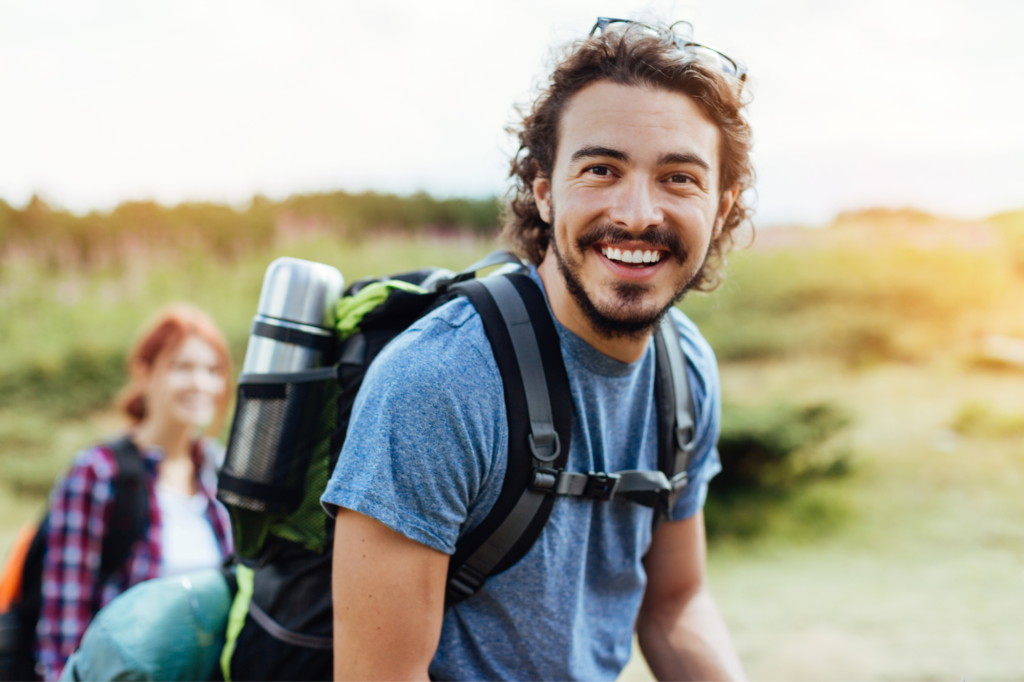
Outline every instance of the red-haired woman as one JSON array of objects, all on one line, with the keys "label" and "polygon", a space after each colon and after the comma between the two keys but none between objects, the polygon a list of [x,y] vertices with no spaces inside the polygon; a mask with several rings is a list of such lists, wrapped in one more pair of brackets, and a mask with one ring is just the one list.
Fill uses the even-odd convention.
[{"label": "red-haired woman", "polygon": [[129,454],[140,457],[148,500],[148,523],[121,566],[106,574],[100,572],[103,541],[113,521],[113,493],[119,458],[109,444],[100,444],[77,454],[67,475],[56,486],[52,494],[42,584],[42,602],[35,643],[37,670],[46,679],[56,679],[97,611],[124,590],[143,580],[217,566],[231,550],[230,526],[226,512],[215,498],[218,445],[200,434],[215,432],[222,426],[229,397],[230,358],[224,337],[207,315],[189,305],[176,305],[161,312],[142,332],[129,357],[130,382],[117,401],[131,422]]}]

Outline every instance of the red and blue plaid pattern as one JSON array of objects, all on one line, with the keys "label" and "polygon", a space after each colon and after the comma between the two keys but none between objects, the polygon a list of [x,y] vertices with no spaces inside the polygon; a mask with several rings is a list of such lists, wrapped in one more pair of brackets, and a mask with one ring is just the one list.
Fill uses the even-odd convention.
[{"label": "red and blue plaid pattern", "polygon": [[[158,577],[161,563],[161,516],[156,496],[156,479],[163,453],[157,448],[142,452],[146,467],[150,522],[143,540],[135,544],[125,564],[100,585],[101,548],[112,510],[116,457],[106,445],[100,445],[78,453],[68,474],[57,484],[51,496],[47,548],[42,577],[42,602],[35,647],[38,672],[47,680],[56,680],[60,675],[66,660],[78,645],[89,623],[99,609],[128,588],[142,581]],[[209,456],[210,444],[200,440],[193,452],[199,474],[197,490],[209,499],[207,514],[224,556],[233,551],[227,510],[216,500],[216,476]]]}]

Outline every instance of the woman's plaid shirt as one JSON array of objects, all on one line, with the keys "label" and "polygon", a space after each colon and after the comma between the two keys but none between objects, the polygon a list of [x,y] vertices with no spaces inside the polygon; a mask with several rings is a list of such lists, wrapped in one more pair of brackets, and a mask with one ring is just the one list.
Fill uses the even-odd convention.
[{"label": "woman's plaid shirt", "polygon": [[[51,496],[47,548],[42,577],[42,602],[35,647],[37,670],[45,679],[57,679],[67,659],[78,645],[89,623],[98,610],[132,585],[159,576],[161,561],[161,516],[156,497],[156,477],[163,454],[158,448],[142,451],[147,474],[150,517],[144,540],[136,543],[126,563],[100,585],[101,548],[112,510],[113,484],[117,469],[115,454],[105,445],[99,445],[78,453],[68,473],[56,486]],[[214,447],[209,441],[200,440],[193,451],[197,472],[197,491],[208,499],[207,513],[224,557],[232,551],[229,519],[225,509],[216,499],[216,474],[212,463]]]}]

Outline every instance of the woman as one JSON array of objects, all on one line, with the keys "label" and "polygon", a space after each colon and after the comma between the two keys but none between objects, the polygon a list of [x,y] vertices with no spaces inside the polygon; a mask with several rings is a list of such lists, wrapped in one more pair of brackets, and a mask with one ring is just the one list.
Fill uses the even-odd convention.
[{"label": "woman", "polygon": [[57,679],[95,613],[124,590],[144,580],[217,566],[231,550],[230,524],[225,510],[215,498],[218,446],[200,432],[216,433],[223,423],[229,396],[230,358],[223,335],[204,313],[188,305],[175,305],[161,312],[139,337],[128,359],[131,382],[122,392],[117,403],[132,423],[128,436],[142,460],[149,505],[149,522],[140,539],[133,544],[126,561],[103,579],[100,570],[102,541],[111,523],[113,500],[112,493],[118,459],[109,444],[100,444],[77,454],[69,471],[52,492],[43,576],[42,607],[36,631],[35,654],[45,679]]}]

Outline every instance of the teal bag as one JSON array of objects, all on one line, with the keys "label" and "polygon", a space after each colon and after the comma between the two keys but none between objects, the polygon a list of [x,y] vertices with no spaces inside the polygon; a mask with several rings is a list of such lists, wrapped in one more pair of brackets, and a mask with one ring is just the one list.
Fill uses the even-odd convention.
[{"label": "teal bag", "polygon": [[79,647],[68,660],[60,680],[208,680],[213,677],[221,652],[233,595],[226,576],[218,569],[208,569],[178,576],[155,579],[138,584],[118,596],[99,612],[89,626]]}]

